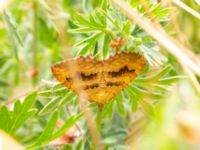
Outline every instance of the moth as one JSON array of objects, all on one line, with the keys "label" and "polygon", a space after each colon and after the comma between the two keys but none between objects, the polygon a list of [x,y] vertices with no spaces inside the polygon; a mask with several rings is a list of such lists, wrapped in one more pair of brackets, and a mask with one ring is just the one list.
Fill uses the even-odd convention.
[{"label": "moth", "polygon": [[[79,95],[80,91],[77,88],[76,84],[79,84],[81,88],[87,95],[88,100],[96,103],[100,106],[102,106],[110,100],[112,99],[118,94],[125,88],[127,87],[129,83],[133,81],[139,74],[144,67],[146,63],[146,61],[144,57],[138,54],[131,52],[128,53],[122,52],[114,55],[105,60],[98,60],[92,57],[86,56],[88,57],[81,56],[77,58],[68,59],[52,66],[51,69],[54,77],[66,87],[70,89]],[[69,66],[77,66],[75,71],[77,75],[80,79],[80,83],[74,83],[74,78],[69,70]]]}]

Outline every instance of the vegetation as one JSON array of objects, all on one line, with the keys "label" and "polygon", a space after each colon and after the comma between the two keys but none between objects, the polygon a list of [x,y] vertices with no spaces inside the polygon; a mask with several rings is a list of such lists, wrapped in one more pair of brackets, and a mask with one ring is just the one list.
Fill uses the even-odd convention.
[{"label": "vegetation", "polygon": [[[71,150],[103,149],[110,150],[135,149],[159,149],[198,149],[200,138],[200,121],[199,117],[200,111],[200,87],[199,83],[200,69],[200,60],[198,56],[200,52],[200,12],[200,3],[196,0],[182,2],[175,0],[168,1],[150,0],[57,0],[19,0],[0,2],[0,103],[0,150],[2,146],[7,150],[16,148],[14,142],[22,149],[56,149]],[[112,100],[100,109],[96,104],[84,100],[76,94],[56,81],[51,72],[51,65],[72,57],[77,57],[81,55],[94,57],[99,60],[104,60],[118,52],[134,52],[144,56],[147,61],[147,65],[135,80],[124,90]],[[118,42],[123,41],[119,47],[112,46],[112,42]],[[2,138],[8,140],[1,143]],[[7,134],[11,137],[6,138]]]}]

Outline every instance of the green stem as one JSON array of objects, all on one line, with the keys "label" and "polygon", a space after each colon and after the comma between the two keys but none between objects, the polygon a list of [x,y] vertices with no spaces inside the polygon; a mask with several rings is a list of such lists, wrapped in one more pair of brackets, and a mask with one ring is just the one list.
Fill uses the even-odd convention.
[{"label": "green stem", "polygon": [[4,13],[4,16],[3,16],[5,20],[7,25],[8,33],[10,39],[13,47],[14,60],[15,70],[15,74],[14,81],[16,85],[19,83],[19,71],[20,73],[19,66],[19,59],[18,54],[17,43],[15,41],[14,36],[13,38],[12,33],[14,33],[16,29],[15,30],[14,26],[11,21],[11,15],[10,17],[7,9]]},{"label": "green stem", "polygon": [[96,117],[96,124],[98,131],[101,129],[102,120],[104,116],[104,112],[103,108],[104,110],[104,106],[98,108],[98,113]]},{"label": "green stem", "polygon": [[[37,51],[38,45],[37,41],[38,43],[37,38],[37,21],[38,17],[37,8],[38,10],[37,0],[35,0],[33,6],[34,13],[33,32],[33,51],[32,49],[33,53],[33,59],[32,57],[33,61],[33,71],[36,72],[38,71],[37,58]],[[35,85],[37,83],[38,77],[37,75],[33,75],[32,78],[32,84]]]}]

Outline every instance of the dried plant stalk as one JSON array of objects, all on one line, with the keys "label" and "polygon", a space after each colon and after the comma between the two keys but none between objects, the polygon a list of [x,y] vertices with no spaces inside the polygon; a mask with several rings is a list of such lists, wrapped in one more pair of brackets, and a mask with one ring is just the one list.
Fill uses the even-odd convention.
[{"label": "dried plant stalk", "polygon": [[[59,35],[59,41],[61,45],[62,51],[65,59],[71,58],[72,57],[71,50],[71,46],[65,41],[68,41],[67,37],[67,33],[65,27],[65,22],[62,16],[61,15],[61,9],[58,2],[55,0],[51,1],[49,1],[49,4],[52,11],[52,14],[55,20],[54,19],[55,26]],[[85,93],[81,86],[78,84],[74,84],[79,91],[80,107],[80,108],[83,112],[92,140],[93,143],[97,149],[102,149],[101,140],[100,135],[97,129],[95,122],[93,118],[91,109],[86,105],[87,93]],[[68,67],[69,71],[73,77],[73,81],[74,83],[78,83],[80,82],[80,78],[77,74],[76,72],[77,68],[76,63],[68,65]]]},{"label": "dried plant stalk", "polygon": [[[183,64],[185,63],[181,63],[181,65],[184,71],[188,76],[192,84],[195,88],[198,93],[200,93],[200,85],[195,75],[188,67]],[[164,30],[159,23],[155,15],[150,11],[150,7],[149,7],[147,2],[146,4],[144,0],[139,0],[142,6],[146,12],[147,14],[150,18],[154,18],[154,20],[151,20],[152,22],[156,28]],[[181,33],[179,29],[175,23],[177,22],[173,19],[172,22],[174,23],[175,29],[175,31],[176,29],[178,33]],[[184,51],[189,55],[191,55],[191,57],[193,56],[190,51]],[[170,15],[172,15],[172,12],[170,12]],[[196,59],[196,57],[192,57],[195,59]],[[171,2],[168,3],[171,4]]]},{"label": "dried plant stalk", "polygon": [[199,13],[190,7],[185,4],[179,0],[173,0],[171,1],[179,7],[186,11],[197,18],[200,19],[200,13]]},{"label": "dried plant stalk", "polygon": [[121,0],[111,0],[116,6],[120,8],[122,12],[126,14],[131,20],[135,22],[149,34],[159,42],[159,44],[168,50],[168,52],[172,53],[176,58],[179,62],[180,64],[184,64],[184,66],[189,68],[190,69],[196,74],[199,76],[200,76],[200,60],[196,57],[194,53],[193,53],[180,43],[179,43],[166,34],[166,32],[161,28],[157,26],[155,27],[153,23],[152,23],[144,17],[140,15],[134,10],[129,7],[126,3]]}]

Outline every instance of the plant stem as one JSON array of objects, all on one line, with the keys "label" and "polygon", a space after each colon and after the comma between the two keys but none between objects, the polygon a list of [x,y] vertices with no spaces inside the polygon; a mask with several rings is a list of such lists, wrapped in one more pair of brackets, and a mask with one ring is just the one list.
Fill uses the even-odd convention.
[{"label": "plant stem", "polygon": [[18,52],[17,43],[16,43],[14,38],[13,33],[14,32],[16,31],[16,27],[15,29],[14,26],[11,21],[12,18],[11,17],[13,16],[9,15],[9,11],[5,10],[3,17],[4,17],[5,21],[5,22],[7,25],[8,34],[10,38],[13,48],[14,59],[15,71],[15,75],[14,80],[16,85],[17,84],[19,83],[19,72],[20,74],[19,65],[19,59]]},{"label": "plant stem", "polygon": [[[38,46],[37,35],[37,21],[38,17],[36,16],[38,16],[37,11],[38,7],[37,4],[37,0],[34,0],[33,5],[34,14],[33,27],[33,59],[32,57],[33,61],[33,71],[35,72],[38,72],[37,57],[37,50]],[[37,75],[33,75],[32,78],[32,83],[34,86],[37,82],[38,78],[37,73],[35,74]]]},{"label": "plant stem", "polygon": [[185,4],[179,0],[172,0],[173,3],[176,4],[176,5],[184,10],[194,16],[200,20],[200,13],[199,13],[190,7]]},{"label": "plant stem", "polygon": [[[91,137],[93,145],[94,143],[95,148],[99,150],[103,149],[103,146],[101,142],[101,137],[99,132],[97,129],[95,122],[93,118],[92,111],[85,103],[87,100],[87,95],[80,85],[75,83],[79,83],[80,81],[80,77],[77,75],[76,70],[77,72],[77,67],[76,63],[74,63],[72,64],[67,66],[69,69],[70,74],[72,75],[74,84],[78,90],[80,102],[80,110],[84,112],[84,117],[89,130]],[[60,16],[62,13],[61,7],[60,6],[56,0],[51,1],[49,0],[49,4],[51,9],[53,18],[57,18],[59,19],[55,20],[55,27],[57,28],[58,36],[58,40],[60,44],[62,49],[63,55],[65,58],[69,58],[72,56],[71,51],[71,47],[70,43],[65,42],[68,41],[68,34],[65,26],[65,22],[64,18]]]}]

